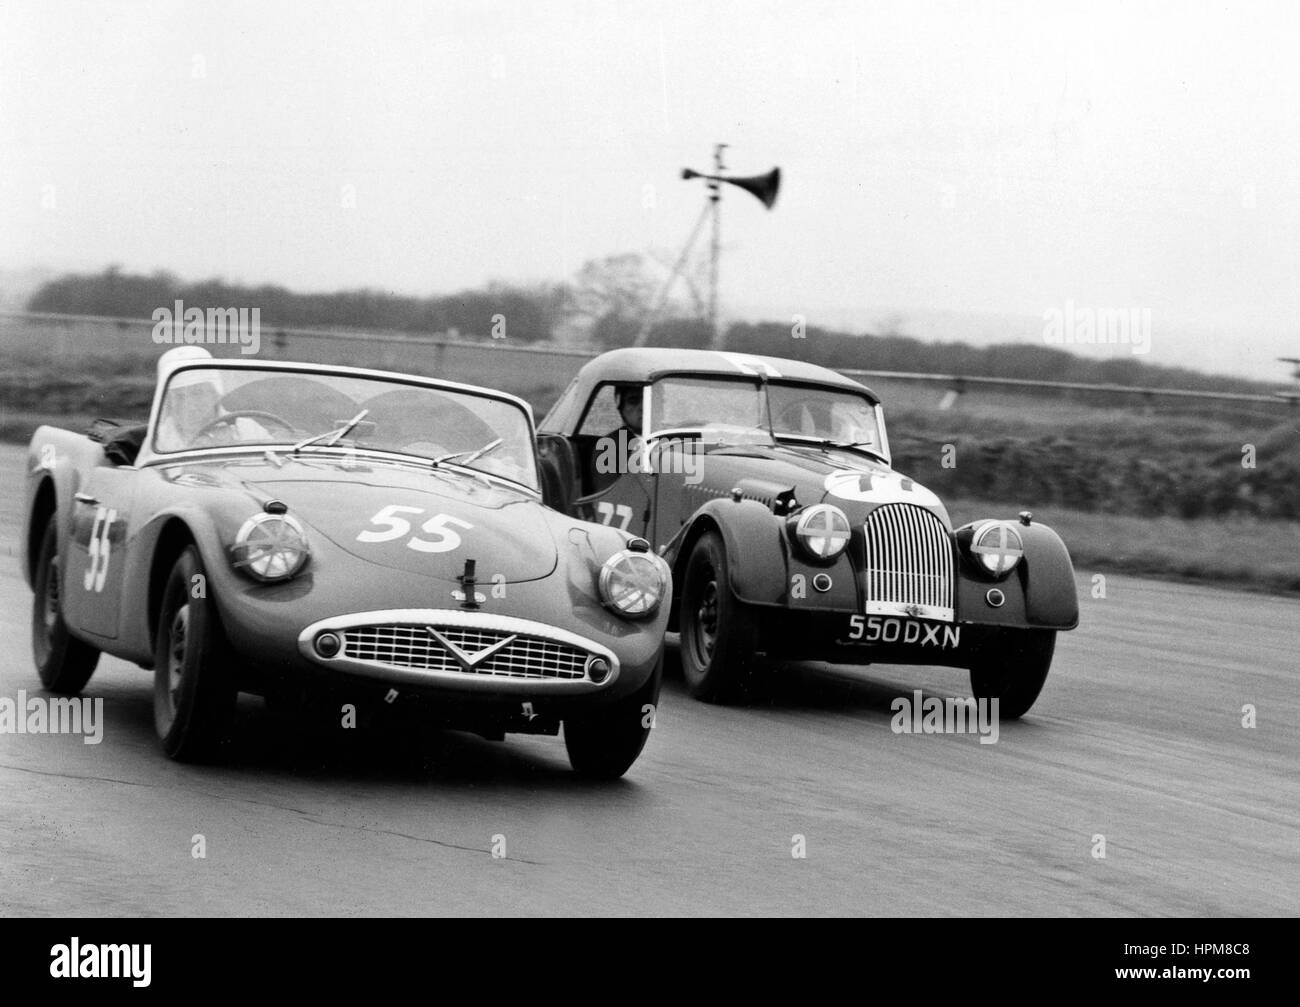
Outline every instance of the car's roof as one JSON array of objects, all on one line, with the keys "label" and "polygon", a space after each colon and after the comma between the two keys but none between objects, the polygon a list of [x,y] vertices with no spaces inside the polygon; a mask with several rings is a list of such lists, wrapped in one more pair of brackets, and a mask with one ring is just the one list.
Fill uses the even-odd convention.
[{"label": "car's roof", "polygon": [[867,387],[828,368],[798,360],[728,351],[653,347],[617,349],[604,353],[585,364],[579,372],[579,378],[594,385],[603,382],[646,382],[671,374],[692,374],[734,377],[744,375],[763,375],[772,379],[822,384],[867,393],[874,401],[877,397]]}]

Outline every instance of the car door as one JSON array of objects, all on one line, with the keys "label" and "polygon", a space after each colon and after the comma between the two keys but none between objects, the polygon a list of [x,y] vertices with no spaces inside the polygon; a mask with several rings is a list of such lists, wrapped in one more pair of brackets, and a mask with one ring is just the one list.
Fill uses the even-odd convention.
[{"label": "car door", "polygon": [[605,384],[594,390],[575,434],[568,439],[576,489],[570,511],[574,516],[619,528],[644,537],[652,523],[653,480],[640,439],[623,427],[615,402],[613,384]]},{"label": "car door", "polygon": [[652,464],[656,474],[654,478],[654,521],[647,536],[656,550],[672,539],[700,505],[711,497],[701,488],[703,455],[700,439],[675,436],[662,438],[656,441],[652,450]]},{"label": "car door", "polygon": [[592,475],[587,485],[595,489],[575,501],[576,516],[603,524],[610,525],[639,536],[645,536],[651,526],[654,495],[653,477],[640,441],[621,430],[596,439],[592,444],[588,462]]},{"label": "car door", "polygon": [[91,633],[109,638],[117,637],[122,601],[121,595],[131,506],[137,472],[133,466],[104,466],[93,470],[74,496],[69,547],[63,563],[62,601],[66,617],[71,624]]},{"label": "car door", "polygon": [[590,495],[579,500],[576,509],[577,516],[590,521],[613,526],[639,536],[645,536],[652,518],[651,507],[652,491],[648,485],[650,476],[626,474],[601,493]]}]

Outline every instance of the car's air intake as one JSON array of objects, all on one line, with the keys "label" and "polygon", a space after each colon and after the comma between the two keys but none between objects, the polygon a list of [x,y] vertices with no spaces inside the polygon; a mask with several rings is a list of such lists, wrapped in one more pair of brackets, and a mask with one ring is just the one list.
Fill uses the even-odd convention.
[{"label": "car's air intake", "polygon": [[496,630],[445,626],[368,625],[348,627],[343,633],[343,657],[375,665],[417,669],[431,672],[508,678],[582,680],[586,677],[587,652],[566,643]]},{"label": "car's air intake", "polygon": [[890,504],[878,508],[869,515],[864,526],[866,561],[864,585],[867,614],[907,616],[952,622],[954,618],[955,545],[944,523],[928,510],[909,504]]}]

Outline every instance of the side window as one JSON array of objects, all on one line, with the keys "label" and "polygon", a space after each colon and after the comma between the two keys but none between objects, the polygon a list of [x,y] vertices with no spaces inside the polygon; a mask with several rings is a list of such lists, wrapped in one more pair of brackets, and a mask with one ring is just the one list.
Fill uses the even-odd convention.
[{"label": "side window", "polygon": [[623,422],[616,405],[613,385],[608,384],[601,387],[594,396],[578,432],[582,436],[603,436],[620,428]]}]

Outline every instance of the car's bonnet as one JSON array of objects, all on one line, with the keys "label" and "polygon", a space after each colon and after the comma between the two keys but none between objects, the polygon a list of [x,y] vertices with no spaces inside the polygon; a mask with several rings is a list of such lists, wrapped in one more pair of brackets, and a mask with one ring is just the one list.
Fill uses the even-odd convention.
[{"label": "car's bonnet", "polygon": [[545,509],[526,494],[481,478],[447,469],[436,470],[359,459],[350,467],[319,453],[298,460],[281,458],[282,465],[246,456],[235,459],[199,462],[169,468],[168,477],[183,483],[245,489],[256,502],[278,499],[308,528],[309,535],[322,535],[360,560],[393,570],[455,581],[470,558],[476,561],[476,578],[487,584],[500,574],[508,584],[548,577],[557,567],[558,552]]},{"label": "car's bonnet", "polygon": [[757,479],[773,486],[787,486],[793,489],[798,502],[803,505],[821,502],[836,504],[856,519],[878,506],[890,503],[909,503],[937,512],[947,521],[946,511],[935,494],[910,478],[858,452],[783,444],[778,446],[748,446],[723,449],[711,453],[702,467],[706,481],[717,482],[715,489],[742,483],[745,478]]}]

